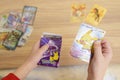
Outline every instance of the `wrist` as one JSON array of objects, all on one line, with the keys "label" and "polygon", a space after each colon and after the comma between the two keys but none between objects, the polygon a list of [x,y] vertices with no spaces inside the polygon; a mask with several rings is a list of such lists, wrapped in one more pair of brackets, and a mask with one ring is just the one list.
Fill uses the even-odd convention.
[{"label": "wrist", "polygon": [[34,69],[37,65],[36,65],[31,62],[26,62],[16,70],[13,74],[14,74],[21,80],[25,78],[29,73],[30,72]]},{"label": "wrist", "polygon": [[100,75],[96,76],[98,75],[94,75],[91,73],[89,74],[88,75],[87,80],[104,80],[102,79],[105,78]]}]

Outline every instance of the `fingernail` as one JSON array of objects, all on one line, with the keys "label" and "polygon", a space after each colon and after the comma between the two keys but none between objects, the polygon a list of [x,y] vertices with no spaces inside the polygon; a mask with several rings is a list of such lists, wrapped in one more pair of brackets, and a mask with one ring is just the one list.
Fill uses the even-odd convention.
[{"label": "fingernail", "polygon": [[49,44],[45,44],[45,46],[49,47]]},{"label": "fingernail", "polygon": [[99,43],[101,42],[101,40],[97,40],[94,42]]}]

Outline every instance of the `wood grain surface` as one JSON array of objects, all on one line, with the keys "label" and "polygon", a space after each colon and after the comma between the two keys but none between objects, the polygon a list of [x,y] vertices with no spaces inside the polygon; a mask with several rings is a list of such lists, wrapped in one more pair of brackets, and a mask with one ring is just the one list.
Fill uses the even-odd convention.
[{"label": "wood grain surface", "polygon": [[85,63],[78,59],[76,59],[70,56],[69,52],[73,41],[79,28],[81,23],[72,23],[70,22],[71,6],[72,3],[85,3],[87,6],[87,15],[91,8],[94,4],[98,4],[105,7],[108,10],[107,13],[104,18],[101,22],[97,27],[98,27],[105,30],[107,33],[105,37],[110,43],[111,43],[114,55],[111,63],[120,64],[120,9],[119,4],[120,6],[120,0],[2,0],[0,3],[0,15],[7,14],[8,14],[9,11],[13,10],[21,12],[25,4],[26,5],[34,6],[38,7],[38,9],[35,21],[33,27],[34,25],[34,30],[27,43],[24,47],[18,48],[14,51],[0,50],[0,69],[13,68],[15,68],[21,65],[29,55],[31,52],[32,47],[36,41],[40,40],[40,38],[43,32],[50,32],[58,34],[61,34],[63,37],[63,42],[62,46],[60,62],[60,66],[77,65],[81,64],[85,64]]}]

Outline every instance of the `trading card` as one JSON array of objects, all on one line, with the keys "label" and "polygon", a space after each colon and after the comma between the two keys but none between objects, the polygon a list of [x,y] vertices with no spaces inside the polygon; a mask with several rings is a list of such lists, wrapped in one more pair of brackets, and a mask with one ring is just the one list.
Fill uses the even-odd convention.
[{"label": "trading card", "polygon": [[31,34],[32,34],[33,28],[32,26],[28,26],[25,32],[20,39],[18,45],[19,47],[24,46]]},{"label": "trading card", "polygon": [[27,24],[33,24],[35,17],[37,9],[37,7],[29,6],[24,6],[23,13],[22,14],[22,18],[21,22]]},{"label": "trading card", "polygon": [[2,44],[10,32],[10,31],[2,29],[1,31],[0,29],[0,50],[2,48],[3,50],[4,46]]},{"label": "trading card", "polygon": [[38,65],[41,65],[53,67],[58,67],[59,66],[60,52],[62,43],[62,39],[61,35],[54,34],[50,33],[43,33],[43,37],[42,35],[40,42],[40,47],[41,47],[46,44],[50,45],[49,46],[48,50],[44,53],[43,52],[43,57],[42,58],[39,62]]},{"label": "trading card", "polygon": [[91,53],[93,43],[95,42],[93,41],[100,40],[104,37],[105,33],[105,31],[94,27],[87,24],[83,24],[85,23],[81,24],[80,28],[76,37],[73,43],[71,50],[71,52],[70,52],[73,57],[79,58],[84,61],[87,62],[89,62],[90,58],[92,54],[91,55],[92,51]]},{"label": "trading card", "polygon": [[95,25],[98,25],[106,13],[108,11],[106,9],[98,5],[94,5],[87,17],[86,20],[87,23],[97,26]]},{"label": "trading card", "polygon": [[23,33],[21,31],[17,30],[13,30],[7,37],[3,43],[3,46],[9,50],[15,50],[19,40]]},{"label": "trading card", "polygon": [[0,27],[3,28],[7,22],[7,17],[8,16],[5,15],[1,16],[0,21]]},{"label": "trading card", "polygon": [[20,17],[19,13],[11,11],[9,14],[8,19],[7,23],[8,21],[7,27],[10,28],[16,28],[17,24],[17,22],[18,22]]},{"label": "trading card", "polygon": [[20,23],[18,23],[16,29],[22,31],[24,34],[28,26],[28,24]]},{"label": "trading card", "polygon": [[71,11],[72,12],[71,15],[71,21],[74,22],[82,22],[84,19],[86,15],[86,4],[72,4]]}]

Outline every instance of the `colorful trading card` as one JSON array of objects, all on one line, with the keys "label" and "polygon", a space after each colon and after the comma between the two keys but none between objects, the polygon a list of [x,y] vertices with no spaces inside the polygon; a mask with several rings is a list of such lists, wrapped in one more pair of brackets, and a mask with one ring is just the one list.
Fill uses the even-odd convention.
[{"label": "colorful trading card", "polygon": [[92,46],[94,42],[94,41],[99,40],[100,40],[104,37],[105,33],[106,32],[102,30],[94,27],[87,24],[83,24],[85,23],[81,24],[80,28],[76,37],[73,43],[71,50],[71,52],[70,52],[73,57],[79,58],[84,61],[87,62],[89,62],[90,58],[92,54],[91,55]]},{"label": "colorful trading card", "polygon": [[87,17],[86,20],[87,23],[97,26],[95,25],[98,25],[106,13],[108,11],[106,9],[98,5],[94,5]]},{"label": "colorful trading card", "polygon": [[7,18],[8,19],[6,15],[2,15],[4,16],[1,16],[0,21],[0,27],[3,28],[7,22]]},{"label": "colorful trading card", "polygon": [[5,26],[8,28],[16,28],[17,24],[18,20],[19,22],[20,17],[19,13],[11,11],[9,14],[8,19],[8,24]]},{"label": "colorful trading card", "polygon": [[32,34],[33,28],[32,26],[28,26],[25,32],[20,39],[18,45],[19,47],[24,46],[31,34]]},{"label": "colorful trading card", "polygon": [[16,29],[22,31],[24,33],[26,30],[28,26],[28,24],[20,23],[18,23]]},{"label": "colorful trading card", "polygon": [[2,45],[4,41],[7,37],[10,32],[10,31],[3,29],[1,29],[0,32],[0,49],[5,47]]},{"label": "colorful trading card", "polygon": [[39,61],[38,65],[41,65],[53,67],[58,67],[59,66],[60,52],[62,43],[62,39],[61,35],[54,34],[50,33],[43,33],[43,37],[42,35],[40,42],[40,47],[41,47],[46,44],[50,45],[49,46],[48,50],[43,54],[43,58]]},{"label": "colorful trading card", "polygon": [[3,46],[9,50],[15,50],[19,40],[23,33],[21,31],[17,30],[13,30],[7,37],[3,43]]},{"label": "colorful trading card", "polygon": [[82,22],[84,19],[86,15],[86,4],[72,4],[71,11],[72,12],[71,15],[71,21],[74,22]]},{"label": "colorful trading card", "polygon": [[22,18],[21,22],[27,24],[33,24],[35,17],[37,9],[37,7],[29,6],[24,6],[23,13],[22,14]]}]

